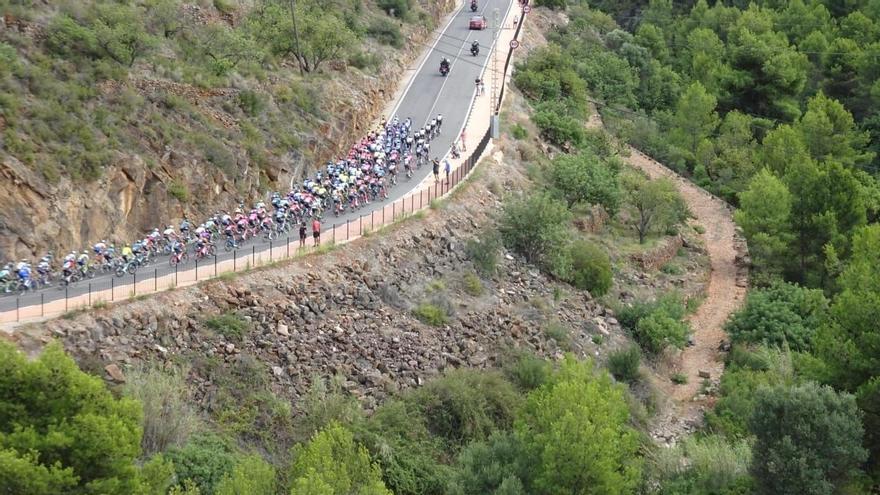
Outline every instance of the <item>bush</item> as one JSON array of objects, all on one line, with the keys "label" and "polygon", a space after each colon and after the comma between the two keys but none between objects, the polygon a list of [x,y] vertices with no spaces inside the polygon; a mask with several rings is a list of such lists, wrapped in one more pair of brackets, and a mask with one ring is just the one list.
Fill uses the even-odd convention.
[{"label": "bush", "polygon": [[252,455],[242,459],[236,464],[231,473],[227,473],[216,486],[214,495],[239,495],[243,494],[254,495],[276,495],[276,475],[274,467],[258,456]]},{"label": "bush", "polygon": [[493,276],[497,267],[497,258],[500,245],[499,238],[496,233],[492,232],[480,238],[470,239],[465,243],[465,252],[469,259],[471,259],[477,271],[484,276]]},{"label": "bush", "polygon": [[570,335],[570,330],[566,327],[557,321],[555,321],[547,324],[544,328],[544,335],[556,342],[559,347],[565,350],[569,350],[571,346]]},{"label": "bush", "polygon": [[395,17],[402,18],[408,14],[411,8],[412,0],[378,0],[377,4],[384,12],[390,12],[393,8],[393,14]]},{"label": "bush", "polygon": [[198,414],[188,396],[186,385],[182,373],[166,372],[157,368],[130,370],[126,375],[125,395],[139,402],[143,408],[143,435],[141,443],[144,456],[148,457],[153,454],[163,452],[170,448],[182,446],[199,426]]},{"label": "bush", "polygon": [[226,313],[206,319],[206,326],[229,340],[241,341],[250,328],[249,323],[238,315],[232,312]]},{"label": "bush", "polygon": [[524,197],[509,199],[503,206],[499,229],[503,240],[507,247],[523,255],[529,262],[540,262],[547,268],[552,265],[552,256],[563,251],[567,235],[566,223],[572,218],[564,203],[543,192]]},{"label": "bush", "polygon": [[534,390],[547,382],[552,372],[552,368],[549,362],[541,358],[529,353],[522,353],[511,358],[509,362],[504,363],[502,369],[506,377],[520,389],[524,391]]},{"label": "bush", "polygon": [[404,38],[397,24],[388,18],[382,17],[373,19],[368,26],[366,31],[369,36],[373,37],[381,43],[397,48],[401,48],[404,43]]},{"label": "bush", "polygon": [[130,398],[115,399],[101,379],[83,373],[57,342],[50,344],[34,360],[8,343],[0,342],[0,460],[0,489],[5,493],[54,493],[123,495],[138,492],[138,482],[135,461],[140,453],[140,405]]},{"label": "bush", "polygon": [[177,200],[182,203],[186,203],[189,201],[190,195],[188,187],[183,183],[179,181],[173,181],[168,187],[168,193]]},{"label": "bush", "polygon": [[679,385],[683,385],[688,383],[688,376],[681,372],[673,374],[670,378],[670,380],[675,384]]},{"label": "bush", "polygon": [[755,478],[759,493],[794,493],[810,495],[824,495],[834,493],[857,475],[859,465],[867,459],[868,453],[861,445],[864,432],[856,402],[851,395],[838,393],[829,387],[810,382],[799,386],[782,386],[758,389],[755,410],[749,421],[749,428],[756,438],[753,453],[754,457],[751,470]]},{"label": "bush", "polygon": [[384,403],[365,421],[355,424],[355,436],[369,451],[381,467],[386,486],[397,495],[442,494],[451,470],[443,461],[449,455],[439,438],[431,435],[426,426],[425,419],[413,401],[392,400]]},{"label": "bush", "polygon": [[425,423],[432,434],[439,436],[451,447],[457,449],[474,440],[484,440],[494,431],[508,429],[512,426],[515,412],[520,404],[521,396],[500,372],[471,369],[457,369],[429,382],[421,388],[404,397],[405,401],[415,405],[425,418]]},{"label": "bush", "polygon": [[812,349],[813,339],[820,326],[827,319],[828,303],[821,290],[803,288],[794,284],[778,283],[766,289],[752,290],[749,294],[744,308],[734,314],[725,327],[733,342],[737,342],[778,346],[788,345],[793,351],[808,352]]},{"label": "bush", "polygon": [[595,154],[588,152],[583,152],[577,155],[562,154],[557,157],[552,161],[549,171],[549,178],[554,187],[566,201],[570,207],[578,203],[596,204],[601,205],[613,216],[618,210],[621,197],[616,168],[609,165]]},{"label": "bush", "polygon": [[590,361],[579,362],[567,357],[561,367],[548,384],[530,393],[517,419],[515,433],[529,455],[527,459],[531,480],[528,493],[635,493],[641,476],[638,433],[629,426],[631,414],[625,398],[625,390],[618,384],[614,384],[607,373],[598,371]]},{"label": "bush", "polygon": [[488,440],[470,443],[458,456],[448,488],[444,493],[451,495],[484,495],[488,494],[505,495],[523,495],[527,493],[523,486],[524,481],[529,482],[529,465],[524,461],[527,457],[523,444],[515,435],[509,432],[496,432]]},{"label": "bush", "polygon": [[605,295],[612,286],[612,272],[610,259],[607,253],[594,244],[580,240],[572,243],[568,248],[568,257],[571,262],[571,268],[565,280],[569,282],[577,288],[590,291],[593,296],[597,297]]},{"label": "bush", "polygon": [[751,461],[751,449],[749,443],[744,440],[729,442],[723,437],[718,435],[710,435],[703,437],[689,437],[674,447],[659,449],[653,459],[653,478],[660,486],[660,494],[707,494],[730,495],[754,493],[748,471]]},{"label": "bush", "polygon": [[239,93],[237,98],[239,107],[248,115],[252,117],[259,115],[265,108],[266,104],[262,96],[257,92],[248,90],[244,90]]},{"label": "bush", "polygon": [[484,293],[484,288],[481,280],[475,273],[469,272],[464,275],[463,282],[463,287],[466,293],[475,297],[480,296]]},{"label": "bush", "polygon": [[550,143],[565,148],[580,146],[584,139],[583,125],[578,118],[568,115],[563,111],[563,107],[559,105],[552,105],[544,104],[536,107],[532,117],[533,121],[540,131],[541,137]]},{"label": "bush", "polygon": [[416,307],[413,311],[414,316],[421,321],[426,324],[439,327],[445,325],[448,321],[448,315],[444,309],[432,303],[427,302],[423,302]]},{"label": "bush", "polygon": [[514,139],[520,140],[524,139],[528,137],[528,132],[523,126],[516,122],[511,128],[511,134]]},{"label": "bush", "polygon": [[338,423],[332,423],[329,427],[316,434],[307,444],[296,445],[293,452],[294,462],[291,472],[292,482],[291,493],[302,494],[329,494],[356,493],[374,495],[392,495],[382,481],[379,466],[373,462],[365,448],[355,442],[352,433]]},{"label": "bush", "polygon": [[202,493],[214,493],[214,487],[226,474],[231,472],[236,463],[234,451],[228,441],[214,434],[204,433],[194,436],[186,446],[169,450],[166,455],[173,463],[179,484],[182,488],[185,481],[192,481]]},{"label": "bush", "polygon": [[298,418],[295,426],[296,432],[295,438],[299,441],[306,441],[316,433],[324,429],[334,422],[346,425],[356,424],[361,417],[362,411],[360,406],[355,397],[344,390],[344,377],[337,375],[327,379],[317,376],[312,376],[311,385],[308,391],[300,402],[299,406],[302,414]]},{"label": "bush", "polygon": [[617,380],[629,383],[637,381],[640,377],[640,373],[639,369],[641,356],[638,347],[634,346],[630,346],[626,348],[614,351],[609,355],[608,362],[608,367],[610,372]]},{"label": "bush", "polygon": [[687,343],[688,328],[687,324],[677,319],[673,318],[661,311],[653,313],[642,319],[637,323],[634,338],[645,351],[652,354],[659,354],[669,345],[680,349]]}]

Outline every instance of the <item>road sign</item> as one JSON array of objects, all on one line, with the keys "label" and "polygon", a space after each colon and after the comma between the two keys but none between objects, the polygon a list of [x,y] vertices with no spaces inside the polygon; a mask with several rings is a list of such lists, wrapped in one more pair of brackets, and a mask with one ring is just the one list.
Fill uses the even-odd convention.
[{"label": "road sign", "polygon": [[523,12],[524,14],[528,14],[530,12],[531,8],[529,5],[527,5],[523,7]]},{"label": "road sign", "polygon": [[520,43],[516,40],[511,40],[510,43],[510,47],[511,49],[515,49],[518,48],[519,44]]}]

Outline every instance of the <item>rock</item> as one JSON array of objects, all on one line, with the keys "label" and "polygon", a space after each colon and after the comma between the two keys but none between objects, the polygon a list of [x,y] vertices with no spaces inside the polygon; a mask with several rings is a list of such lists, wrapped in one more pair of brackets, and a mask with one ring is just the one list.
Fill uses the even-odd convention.
[{"label": "rock", "polygon": [[280,335],[286,336],[290,335],[289,331],[288,326],[284,324],[279,322],[276,328],[276,333]]},{"label": "rock", "polygon": [[480,352],[473,355],[468,358],[468,362],[473,366],[477,366],[481,365],[487,361],[489,357],[485,354]]},{"label": "rock", "polygon": [[154,347],[155,349],[164,355],[168,353],[168,349],[158,344],[155,344]]},{"label": "rock", "polygon": [[283,368],[279,366],[273,366],[272,369],[273,375],[278,377],[283,376],[284,372]]},{"label": "rock", "polygon": [[111,380],[117,383],[124,383],[125,379],[124,375],[120,368],[115,363],[111,363],[103,368]]},{"label": "rock", "polygon": [[228,354],[231,354],[235,352],[235,345],[231,343],[227,344],[226,343],[225,350]]},{"label": "rock", "polygon": [[700,370],[699,372],[698,370],[698,376],[701,378],[706,379],[710,379],[711,377],[711,373],[709,372],[704,370]]}]

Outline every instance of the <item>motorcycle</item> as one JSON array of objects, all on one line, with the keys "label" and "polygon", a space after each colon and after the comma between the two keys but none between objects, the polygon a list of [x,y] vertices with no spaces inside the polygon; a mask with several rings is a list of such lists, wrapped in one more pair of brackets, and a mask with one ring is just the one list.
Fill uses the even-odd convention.
[{"label": "motorcycle", "polygon": [[472,45],[470,51],[472,55],[473,56],[477,56],[479,53],[479,46],[477,45]]},{"label": "motorcycle", "polygon": [[448,75],[450,69],[448,65],[445,65],[441,64],[440,68],[440,72],[443,77],[444,75],[444,77]]},{"label": "motorcycle", "polygon": [[478,5],[476,1],[472,1],[470,5],[470,9],[472,12],[476,12],[478,9]]}]

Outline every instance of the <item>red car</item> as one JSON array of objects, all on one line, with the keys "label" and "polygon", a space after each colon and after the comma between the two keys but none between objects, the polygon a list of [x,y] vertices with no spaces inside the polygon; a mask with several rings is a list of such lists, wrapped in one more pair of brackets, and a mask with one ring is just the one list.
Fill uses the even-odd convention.
[{"label": "red car", "polygon": [[482,30],[488,27],[488,23],[484,15],[475,15],[470,18],[469,29],[474,30],[474,29],[478,30]]}]

